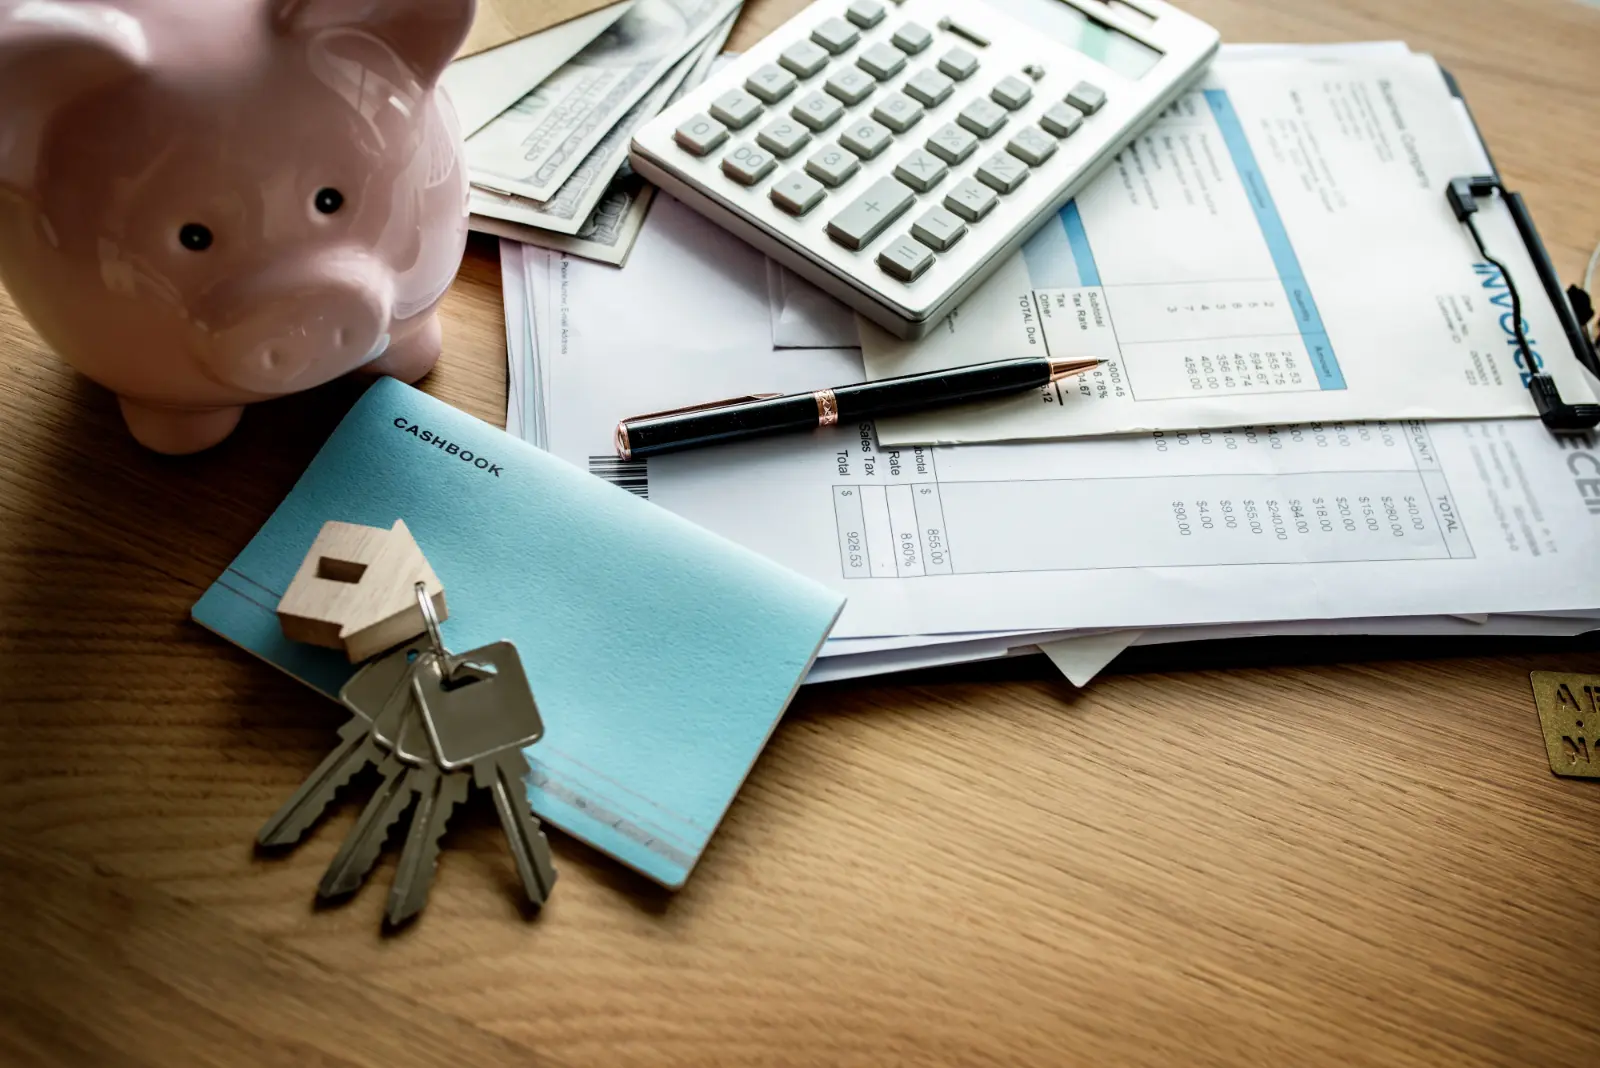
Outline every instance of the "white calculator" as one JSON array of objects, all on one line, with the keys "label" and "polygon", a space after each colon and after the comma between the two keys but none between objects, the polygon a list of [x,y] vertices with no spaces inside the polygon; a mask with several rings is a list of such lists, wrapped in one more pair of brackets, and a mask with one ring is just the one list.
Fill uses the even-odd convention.
[{"label": "white calculator", "polygon": [[[1156,0],[819,0],[643,128],[632,142],[630,158],[635,171],[896,335],[912,339],[925,335],[1197,78],[1220,43],[1216,29]],[[996,9],[999,5],[1024,15],[1028,23]]]}]

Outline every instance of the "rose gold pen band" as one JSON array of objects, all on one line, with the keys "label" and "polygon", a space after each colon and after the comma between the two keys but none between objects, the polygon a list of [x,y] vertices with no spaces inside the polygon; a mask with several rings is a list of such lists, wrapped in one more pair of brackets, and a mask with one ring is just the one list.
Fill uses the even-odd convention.
[{"label": "rose gold pen band", "polygon": [[831,389],[822,389],[813,392],[817,407],[819,427],[827,427],[836,425],[839,420],[839,412],[835,392]]}]

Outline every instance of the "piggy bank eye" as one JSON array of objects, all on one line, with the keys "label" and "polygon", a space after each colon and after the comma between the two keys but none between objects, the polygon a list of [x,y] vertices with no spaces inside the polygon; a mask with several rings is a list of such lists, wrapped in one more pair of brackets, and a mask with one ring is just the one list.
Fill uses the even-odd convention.
[{"label": "piggy bank eye", "polygon": [[314,200],[314,205],[317,211],[325,215],[331,215],[337,213],[343,205],[345,199],[342,193],[336,189],[330,188],[323,188],[316,193]]},{"label": "piggy bank eye", "polygon": [[192,223],[183,226],[179,232],[179,242],[185,249],[195,252],[203,252],[210,248],[214,242],[214,235],[210,229],[200,224]]}]

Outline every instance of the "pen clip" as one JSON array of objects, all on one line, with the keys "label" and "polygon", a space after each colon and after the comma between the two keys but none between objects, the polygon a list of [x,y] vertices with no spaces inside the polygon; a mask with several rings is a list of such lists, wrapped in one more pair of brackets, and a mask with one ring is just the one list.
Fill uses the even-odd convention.
[{"label": "pen clip", "polygon": [[631,423],[652,419],[685,414],[749,402],[775,399],[785,395],[780,392],[768,392],[699,403],[680,407],[641,414],[623,419],[617,426],[615,440],[618,456],[625,461],[631,459],[631,451],[628,444],[627,433],[627,426]]}]

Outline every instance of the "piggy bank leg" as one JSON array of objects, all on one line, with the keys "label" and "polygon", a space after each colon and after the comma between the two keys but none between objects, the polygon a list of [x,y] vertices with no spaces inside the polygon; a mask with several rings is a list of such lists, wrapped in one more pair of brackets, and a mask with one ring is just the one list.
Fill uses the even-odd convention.
[{"label": "piggy bank leg", "polygon": [[428,316],[427,320],[404,339],[394,342],[384,354],[363,367],[362,372],[373,375],[387,375],[407,383],[415,383],[428,375],[434,368],[442,352],[442,328],[436,313]]},{"label": "piggy bank leg", "polygon": [[243,413],[243,407],[229,407],[209,409],[179,409],[148,405],[125,398],[119,398],[120,407],[128,428],[136,440],[150,450],[168,455],[183,455],[199,452],[212,447],[227,438],[237,426]]}]

